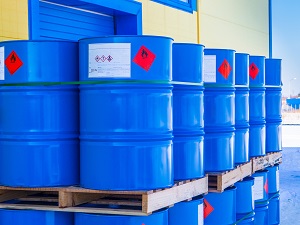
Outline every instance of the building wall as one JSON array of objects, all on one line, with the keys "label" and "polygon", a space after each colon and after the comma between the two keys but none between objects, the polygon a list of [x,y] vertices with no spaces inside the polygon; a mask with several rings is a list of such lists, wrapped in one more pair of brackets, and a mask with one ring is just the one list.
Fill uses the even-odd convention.
[{"label": "building wall", "polygon": [[200,25],[200,42],[210,48],[227,48],[234,49],[238,52],[243,52],[255,55],[261,55],[268,56],[269,46],[268,0],[198,0],[200,11],[199,23]]},{"label": "building wall", "polygon": [[8,40],[27,39],[28,39],[28,4],[27,0],[0,0],[0,41]]},{"label": "building wall", "polygon": [[150,0],[137,0],[142,3],[143,25],[143,34],[150,35],[155,35],[168,36],[173,38],[175,42],[183,42],[198,43],[198,27],[197,18],[198,14],[196,11],[192,14],[157,3]]}]

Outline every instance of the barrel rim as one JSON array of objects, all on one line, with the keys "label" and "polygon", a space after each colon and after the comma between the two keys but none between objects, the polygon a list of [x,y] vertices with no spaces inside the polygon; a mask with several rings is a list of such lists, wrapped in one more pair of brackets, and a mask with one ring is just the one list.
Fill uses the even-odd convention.
[{"label": "barrel rim", "polygon": [[2,43],[6,44],[9,43],[67,43],[78,44],[78,42],[77,41],[67,40],[27,40],[23,39],[25,40],[13,40],[1,41],[0,44],[1,47]]},{"label": "barrel rim", "polygon": [[192,43],[177,42],[174,42],[173,45],[180,45],[195,46],[204,47],[206,46],[202,44]]},{"label": "barrel rim", "polygon": [[211,51],[211,50],[216,51],[225,51],[223,50],[227,51],[231,51],[235,53],[237,51],[233,49],[219,48],[205,48],[204,50],[204,54],[206,50]]}]

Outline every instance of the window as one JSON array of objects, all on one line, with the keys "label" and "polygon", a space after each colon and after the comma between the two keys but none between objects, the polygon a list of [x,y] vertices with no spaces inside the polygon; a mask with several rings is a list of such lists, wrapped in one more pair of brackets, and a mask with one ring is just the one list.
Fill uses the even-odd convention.
[{"label": "window", "polygon": [[168,6],[181,10],[192,13],[197,10],[197,0],[151,0]]}]

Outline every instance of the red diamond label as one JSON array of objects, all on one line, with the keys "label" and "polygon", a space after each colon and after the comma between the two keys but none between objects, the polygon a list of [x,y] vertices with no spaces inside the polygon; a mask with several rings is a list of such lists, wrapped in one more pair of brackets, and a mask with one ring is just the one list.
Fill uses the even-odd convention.
[{"label": "red diamond label", "polygon": [[257,66],[256,67],[255,63],[251,63],[251,65],[249,67],[249,74],[252,79],[255,79],[257,76],[259,72],[259,70]]},{"label": "red diamond label", "polygon": [[7,68],[10,73],[10,75],[13,75],[23,64],[23,63],[16,53],[15,51],[12,51],[9,55],[5,60],[5,64]]},{"label": "red diamond label", "polygon": [[226,79],[228,79],[228,77],[232,69],[229,63],[225,58],[224,60],[218,69],[219,73],[221,73],[222,76]]},{"label": "red diamond label", "polygon": [[134,58],[133,61],[134,62],[148,72],[151,67],[156,57],[157,56],[144,46],[142,46],[137,53]]},{"label": "red diamond label", "polygon": [[208,217],[213,211],[214,209],[210,203],[205,199],[204,200],[204,219]]},{"label": "red diamond label", "polygon": [[267,179],[264,186],[264,189],[268,195],[268,179]]}]

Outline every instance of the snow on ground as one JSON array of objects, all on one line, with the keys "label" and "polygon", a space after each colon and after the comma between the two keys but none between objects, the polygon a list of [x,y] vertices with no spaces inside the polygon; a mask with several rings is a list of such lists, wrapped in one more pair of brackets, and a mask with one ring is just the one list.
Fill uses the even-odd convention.
[{"label": "snow on ground", "polygon": [[280,195],[281,221],[280,225],[300,225],[300,125],[291,125],[293,126],[283,125],[283,153],[283,162],[280,166]]}]

